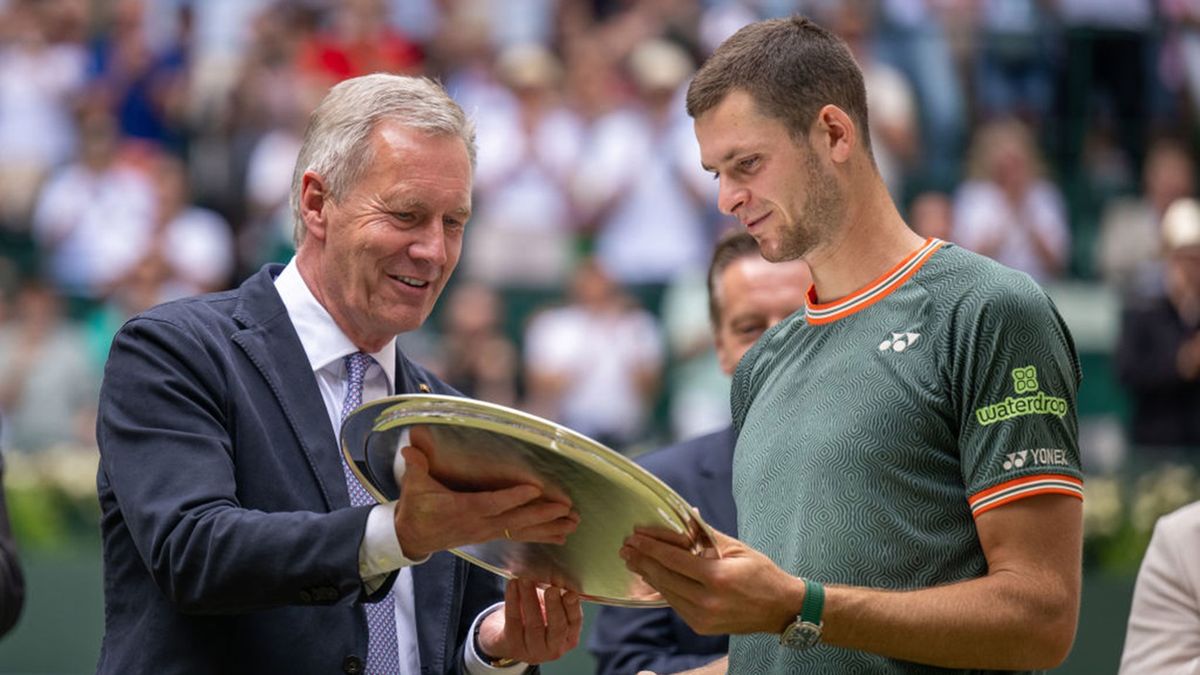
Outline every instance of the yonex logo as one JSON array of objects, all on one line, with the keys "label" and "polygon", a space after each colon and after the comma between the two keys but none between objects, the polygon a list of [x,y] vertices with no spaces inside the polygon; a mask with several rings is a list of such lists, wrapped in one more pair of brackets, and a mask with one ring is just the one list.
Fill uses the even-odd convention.
[{"label": "yonex logo", "polygon": [[1006,470],[1019,469],[1028,464],[1044,466],[1049,465],[1066,466],[1070,465],[1066,451],[1058,448],[1038,448],[1030,450],[1023,450],[1005,455],[1006,459],[1001,466]]},{"label": "yonex logo", "polygon": [[1003,469],[1008,470],[1015,468],[1020,468],[1025,465],[1029,451],[1027,450],[1022,450],[1016,453],[1009,453],[1006,455],[1007,459],[1003,464]]},{"label": "yonex logo", "polygon": [[878,347],[879,351],[888,351],[901,352],[914,344],[920,336],[920,334],[911,332],[892,332],[890,338],[883,341]]}]

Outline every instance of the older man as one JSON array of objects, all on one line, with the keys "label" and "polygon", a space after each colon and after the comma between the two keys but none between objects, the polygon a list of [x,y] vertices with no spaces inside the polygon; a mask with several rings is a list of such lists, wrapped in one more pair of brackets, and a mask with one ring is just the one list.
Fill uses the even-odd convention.
[{"label": "older man", "polygon": [[341,421],[357,404],[389,394],[425,391],[455,393],[397,349],[396,334],[417,328],[427,317],[458,261],[471,204],[474,127],[442,89],[428,80],[374,74],[337,84],[312,115],[292,182],[298,252],[287,267],[267,266],[236,290],[163,305],[131,320],[116,337],[105,373],[98,423],[106,617],[99,673],[423,673],[513,671],[557,657],[577,643],[581,616],[578,597],[550,588],[543,596],[529,583],[510,583],[500,612],[498,578],[440,551],[507,535],[526,541],[561,543],[578,522],[569,505],[548,501],[530,484],[471,494],[450,491],[430,476],[423,451],[405,447],[406,470],[399,502],[374,505],[346,468],[335,440]]}]

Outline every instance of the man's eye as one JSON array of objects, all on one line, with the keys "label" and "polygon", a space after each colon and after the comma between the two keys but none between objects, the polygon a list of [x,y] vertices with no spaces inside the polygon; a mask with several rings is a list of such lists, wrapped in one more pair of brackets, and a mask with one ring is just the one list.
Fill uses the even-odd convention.
[{"label": "man's eye", "polygon": [[739,168],[743,171],[748,171],[753,169],[758,164],[759,160],[759,156],[751,156],[741,160],[739,163]]},{"label": "man's eye", "polygon": [[394,218],[402,222],[412,222],[415,218],[415,214],[412,212],[393,212],[392,215]]}]

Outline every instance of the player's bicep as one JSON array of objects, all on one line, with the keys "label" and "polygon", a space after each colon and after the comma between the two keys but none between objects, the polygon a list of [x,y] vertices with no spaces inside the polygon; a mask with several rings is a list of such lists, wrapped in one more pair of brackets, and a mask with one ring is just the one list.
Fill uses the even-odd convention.
[{"label": "player's bicep", "polygon": [[988,563],[989,574],[1017,574],[1036,591],[1077,605],[1081,578],[1082,532],[1082,501],[1076,497],[1059,494],[1043,494],[1022,499],[983,513],[975,520],[981,545]]}]

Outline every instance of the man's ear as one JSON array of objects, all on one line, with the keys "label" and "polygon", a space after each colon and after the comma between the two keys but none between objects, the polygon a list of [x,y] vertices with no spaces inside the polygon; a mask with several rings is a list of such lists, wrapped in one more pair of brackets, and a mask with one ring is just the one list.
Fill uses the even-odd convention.
[{"label": "man's ear", "polygon": [[326,236],[327,218],[327,209],[331,204],[325,179],[315,172],[310,170],[305,172],[302,177],[300,200],[300,217],[305,225],[306,235],[324,241]]},{"label": "man's ear", "polygon": [[836,163],[844,163],[848,161],[854,148],[858,146],[860,142],[858,131],[853,121],[847,113],[839,107],[832,104],[827,104],[818,111],[815,130],[820,146],[828,153],[830,160]]}]

